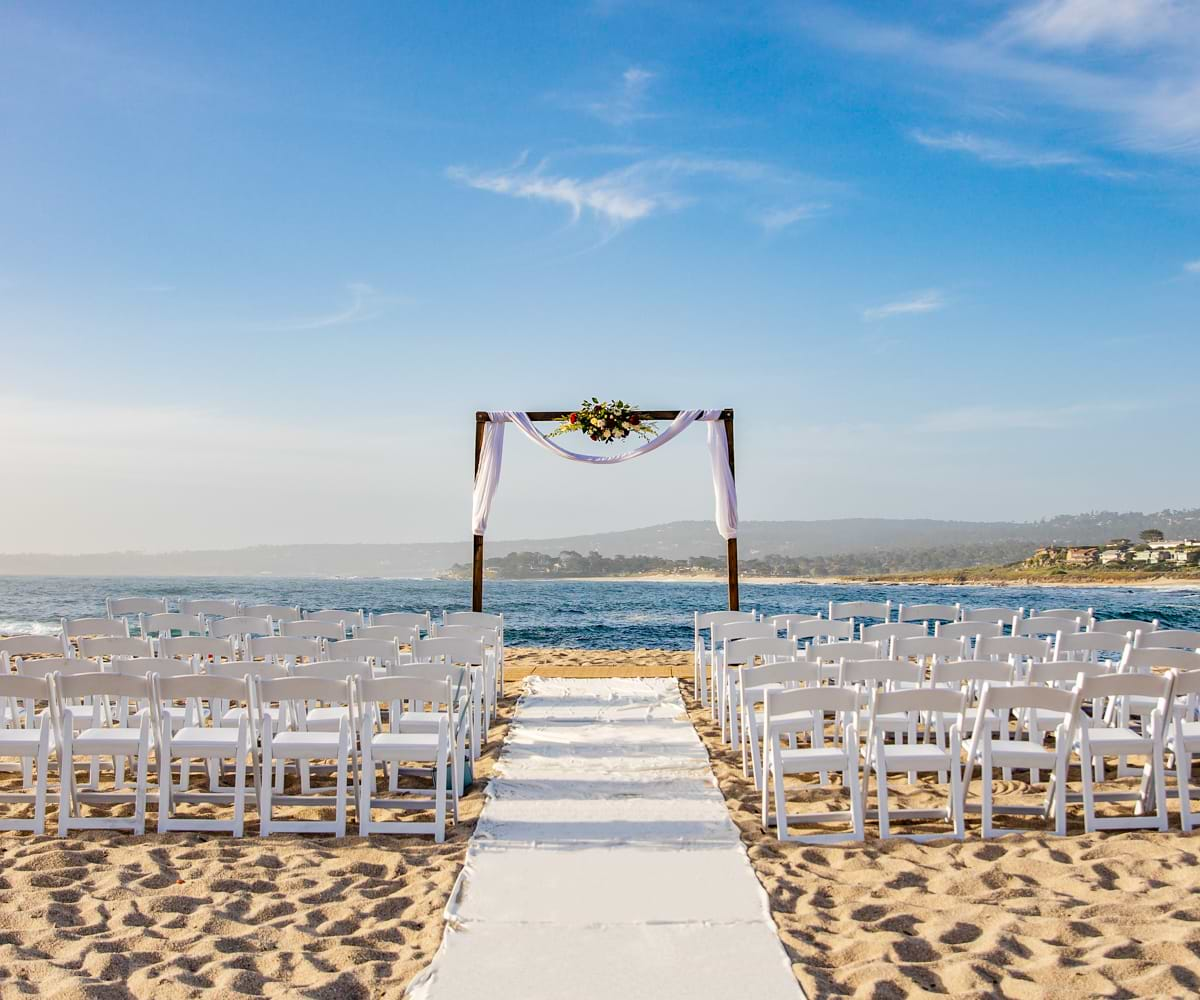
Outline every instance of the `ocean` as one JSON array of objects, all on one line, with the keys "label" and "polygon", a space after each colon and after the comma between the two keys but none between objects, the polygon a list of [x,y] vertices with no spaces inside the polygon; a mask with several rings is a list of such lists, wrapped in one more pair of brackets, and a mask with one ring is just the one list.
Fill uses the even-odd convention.
[{"label": "ocean", "polygon": [[[311,609],[338,608],[375,612],[399,610],[456,610],[469,608],[470,584],[456,581],[377,579],[146,577],[0,577],[0,633],[58,630],[60,619],[103,614],[107,596],[230,597],[249,603],[275,603]],[[507,644],[517,646],[626,649],[637,648],[689,649],[692,644],[692,613],[725,607],[725,585],[718,583],[627,581],[615,579],[587,581],[495,581],[485,587],[485,609],[505,613]],[[894,603],[960,603],[967,607],[994,606],[1093,608],[1099,618],[1159,618],[1166,627],[1200,628],[1200,589],[1070,588],[886,585],[742,584],[741,607],[770,614],[824,610],[829,600],[890,600]]]}]

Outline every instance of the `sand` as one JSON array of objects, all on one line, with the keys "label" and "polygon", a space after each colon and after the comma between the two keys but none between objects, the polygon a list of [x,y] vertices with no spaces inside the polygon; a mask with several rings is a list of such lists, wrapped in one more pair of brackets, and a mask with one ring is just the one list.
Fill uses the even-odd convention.
[{"label": "sand", "polygon": [[[417,837],[333,838],[282,835],[233,841],[227,835],[83,833],[64,839],[0,832],[0,1000],[12,997],[399,997],[412,977],[432,959],[442,937],[442,911],[457,876],[522,676],[529,674],[677,676],[730,811],[768,897],[795,975],[808,996],[892,997],[949,994],[968,996],[1182,996],[1200,993],[1200,836],[1180,834],[1174,810],[1171,831],[1084,834],[1075,806],[1068,838],[1031,833],[982,842],[970,816],[966,842],[878,842],[870,822],[866,844],[830,847],[780,843],[758,827],[758,795],[741,773],[740,757],[718,743],[713,725],[690,697],[691,653],[651,651],[509,650],[510,685],[475,788],[463,803],[464,819],[441,846]],[[895,806],[934,801],[933,792],[922,786],[894,796]],[[1000,798],[1021,798],[1025,787],[1014,781]],[[256,833],[253,812],[246,833]]]}]

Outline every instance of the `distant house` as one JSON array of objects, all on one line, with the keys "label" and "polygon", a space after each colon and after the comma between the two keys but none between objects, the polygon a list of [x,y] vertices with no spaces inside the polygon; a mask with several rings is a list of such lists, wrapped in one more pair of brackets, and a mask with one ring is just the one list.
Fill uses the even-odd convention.
[{"label": "distant house", "polygon": [[1124,564],[1127,560],[1128,554],[1126,551],[1118,549],[1105,549],[1100,555],[1100,562],[1104,565]]},{"label": "distant house", "polygon": [[1097,562],[1100,551],[1098,547],[1093,546],[1069,547],[1066,553],[1066,563],[1070,566],[1082,566],[1091,565]]}]

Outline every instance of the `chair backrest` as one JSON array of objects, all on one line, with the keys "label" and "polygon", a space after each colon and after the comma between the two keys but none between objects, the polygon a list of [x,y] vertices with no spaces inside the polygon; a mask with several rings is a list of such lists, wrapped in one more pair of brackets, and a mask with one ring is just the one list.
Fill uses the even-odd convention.
[{"label": "chair backrest", "polygon": [[326,655],[332,660],[362,660],[373,659],[381,665],[394,665],[400,662],[399,644],[393,639],[355,638],[331,641],[327,644]]},{"label": "chair backrest", "polygon": [[308,638],[288,636],[271,636],[251,637],[247,643],[246,654],[250,659],[265,658],[278,659],[289,658],[296,660],[318,660],[322,654],[322,644],[320,638]]},{"label": "chair backrest", "polygon": [[311,639],[315,638],[338,639],[345,638],[346,633],[345,626],[340,622],[328,622],[317,620],[306,619],[298,621],[282,622],[279,629],[280,636]]},{"label": "chair backrest", "polygon": [[766,658],[771,657],[794,659],[797,653],[797,646],[792,640],[774,637],[752,637],[726,640],[724,654],[724,662],[731,666],[754,663],[758,657]]},{"label": "chair backrest", "polygon": [[883,621],[888,621],[891,613],[891,600],[881,602],[857,601],[829,601],[828,614],[829,619],[868,618],[879,619]]},{"label": "chair backrest", "polygon": [[962,621],[999,622],[1006,626],[1011,625],[1013,620],[1024,616],[1024,608],[1019,608],[996,606],[991,606],[972,609],[963,609],[962,616]]},{"label": "chair backrest", "polygon": [[71,674],[57,671],[54,675],[54,685],[56,694],[60,700],[70,700],[91,697],[108,697],[147,700],[153,695],[148,674],[124,674],[101,672],[90,672]]},{"label": "chair backrest", "polygon": [[908,688],[895,690],[874,690],[871,703],[871,728],[874,729],[877,718],[885,715],[921,713],[935,713],[941,715],[957,715],[961,717],[965,712],[968,700],[966,692],[942,688]]},{"label": "chair backrest", "polygon": [[437,662],[475,666],[481,666],[484,662],[484,642],[480,639],[455,637],[417,639],[412,646],[413,660],[417,662]]},{"label": "chair backrest", "polygon": [[235,661],[210,663],[203,666],[203,674],[218,677],[240,679],[245,677],[275,679],[292,675],[284,664],[267,661],[250,661],[241,660]]},{"label": "chair backrest", "polygon": [[321,676],[291,676],[280,678],[259,677],[255,679],[256,701],[261,710],[272,704],[318,702],[349,705],[352,699],[352,683],[350,679],[353,673],[336,678]]},{"label": "chair backrest", "polygon": [[883,658],[885,652],[880,644],[876,642],[848,641],[810,645],[803,650],[803,657],[811,662],[825,662],[874,660]]},{"label": "chair backrest", "polygon": [[129,633],[129,625],[125,619],[115,619],[103,617],[89,617],[76,619],[62,619],[61,625],[63,634],[67,639],[86,636],[128,637]]},{"label": "chair backrest", "polygon": [[963,660],[938,660],[932,665],[930,684],[935,687],[950,686],[965,686],[973,693],[982,689],[982,685],[989,683],[1010,685],[1014,677],[1014,665],[1008,661],[990,660]]},{"label": "chair backrest", "polygon": [[1171,699],[1172,687],[1177,672],[1171,671],[1164,674],[1142,673],[1109,673],[1092,676],[1084,676],[1079,686],[1082,700],[1092,701],[1098,698],[1117,699],[1133,697],[1157,699],[1161,717],[1167,720],[1167,707]]},{"label": "chair backrest", "polygon": [[1069,632],[1073,633],[1082,629],[1082,619],[1044,616],[1036,616],[1016,621],[1013,630],[1013,636],[1054,636],[1061,632]]},{"label": "chair backrest", "polygon": [[705,613],[696,612],[694,621],[697,630],[710,629],[714,626],[737,621],[757,621],[757,613],[753,610],[747,611],[717,611]]},{"label": "chair backrest", "polygon": [[[1129,641],[1126,636],[1111,632],[1062,632],[1058,633],[1054,645],[1053,657],[1057,660],[1070,658],[1081,659],[1097,659],[1096,654],[1105,652],[1121,654]],[[1081,657],[1073,654],[1086,654]]]},{"label": "chair backrest", "polygon": [[766,638],[777,637],[777,630],[769,623],[753,621],[734,621],[712,625],[712,638],[714,647],[725,641],[744,638]]},{"label": "chair backrest", "polygon": [[1149,633],[1138,633],[1135,637],[1135,645],[1141,647],[1195,649],[1200,649],[1200,631],[1183,629],[1159,629]]},{"label": "chair backrest", "polygon": [[[1177,670],[1173,686],[1173,696],[1177,698],[1184,697],[1190,697],[1194,699],[1200,695],[1200,666],[1196,666],[1191,669],[1178,671]],[[4,693],[0,689],[0,697]]]},{"label": "chair backrest", "polygon": [[128,676],[148,676],[153,673],[166,677],[195,675],[197,661],[192,659],[178,659],[147,657],[133,657],[131,658],[119,658],[111,662],[110,672]]},{"label": "chair backrest", "polygon": [[503,640],[499,629],[477,624],[443,625],[434,623],[432,637],[450,637],[479,638],[489,645],[498,646]]},{"label": "chair backrest", "polygon": [[[157,707],[161,702],[187,701],[206,702],[210,704],[241,703],[249,706],[250,688],[244,675],[240,677],[200,674],[173,676],[153,674],[154,703]],[[159,715],[158,726],[162,726],[163,719]]]},{"label": "chair backrest", "polygon": [[[401,702],[444,707],[448,713],[454,708],[453,688],[449,678],[438,679],[431,677],[398,676],[360,681],[357,685],[357,695],[363,706],[376,706],[381,702],[388,703]],[[366,712],[363,721],[367,721]]]},{"label": "chair backrest", "polygon": [[[49,700],[50,690],[48,678],[44,677],[26,676],[5,673],[0,675],[0,729],[7,728],[11,722],[15,722],[20,718],[20,714],[14,711],[5,711],[5,703],[12,699],[18,699],[33,702]],[[31,727],[34,721],[31,713],[25,716],[26,727]]]},{"label": "chair backrest", "polygon": [[788,613],[768,617],[764,619],[778,630],[789,630],[793,624],[797,625],[821,620],[821,614]]},{"label": "chair backrest", "polygon": [[914,638],[899,638],[894,641],[891,648],[891,657],[898,659],[952,659],[963,658],[967,655],[966,640],[941,637],[922,636]]},{"label": "chair backrest", "polygon": [[757,666],[743,666],[739,668],[740,682],[744,690],[748,690],[768,685],[784,684],[789,685],[818,685],[822,682],[823,672],[821,664],[801,659],[788,659]]},{"label": "chair backrest", "polygon": [[1089,628],[1094,620],[1094,612],[1093,608],[1081,609],[1058,608],[1044,609],[1034,609],[1030,608],[1030,617],[1056,617],[1070,620],[1079,619],[1083,628]]},{"label": "chair backrest", "polygon": [[920,685],[924,680],[924,669],[919,665],[904,661],[885,659],[869,659],[840,662],[838,670],[838,685],[844,687],[864,687],[869,688],[883,684],[903,684]]},{"label": "chair backrest", "polygon": [[328,622],[333,623],[342,622],[348,630],[353,626],[366,624],[364,612],[360,610],[321,609],[321,610],[303,612],[303,618],[306,620]]},{"label": "chair backrest", "polygon": [[413,640],[420,637],[420,629],[415,626],[411,626],[388,624],[379,624],[377,625],[359,626],[354,629],[354,638],[362,638],[379,639],[398,642],[402,646],[411,646]]},{"label": "chair backrest", "polygon": [[989,683],[984,686],[980,699],[980,712],[990,712],[1004,718],[1010,712],[1028,709],[1063,713],[1072,721],[1076,716],[1080,700],[1080,692],[1073,689],[1061,689],[1038,684],[1014,685]]},{"label": "chair backrest", "polygon": [[1051,659],[1052,645],[1049,639],[1027,636],[1003,636],[989,637],[985,636],[976,643],[975,658],[1002,657],[1011,657],[1024,658],[1035,661]]},{"label": "chair backrest", "polygon": [[109,637],[81,637],[78,641],[80,656],[91,659],[110,659],[114,657],[150,657],[154,655],[153,645],[150,639],[133,637]]},{"label": "chair backrest", "polygon": [[908,605],[901,603],[898,610],[897,622],[930,622],[935,621],[956,622],[960,619],[962,611],[960,604],[914,604]]},{"label": "chair backrest", "polygon": [[1031,665],[1026,682],[1030,685],[1040,685],[1074,687],[1080,674],[1089,675],[1100,675],[1114,672],[1114,664],[1101,662],[1060,660],[1038,662]]},{"label": "chair backrest", "polygon": [[61,635],[45,635],[24,634],[0,637],[0,653],[6,653],[12,657],[24,657],[34,655],[62,656],[68,650],[64,650],[64,641]]},{"label": "chair backrest", "polygon": [[250,617],[269,618],[275,623],[300,620],[302,615],[299,607],[270,604],[256,604],[241,607],[241,615]]},{"label": "chair backrest", "polygon": [[789,627],[787,638],[803,642],[818,643],[854,639],[854,623],[850,621],[833,621],[822,619],[792,623]]},{"label": "chair backrest", "polygon": [[896,622],[884,622],[873,625],[863,626],[860,637],[864,641],[877,641],[885,651],[891,649],[893,641],[911,638],[925,637],[928,635],[926,626],[922,623],[908,622],[904,623]]},{"label": "chair backrest", "polygon": [[1159,619],[1146,620],[1126,619],[1094,620],[1089,631],[1094,632],[1114,633],[1121,635],[1132,635],[1140,631],[1145,634],[1157,631],[1159,627]]},{"label": "chair backrest", "polygon": [[264,637],[273,635],[274,631],[271,619],[266,617],[240,615],[231,617],[213,620],[209,625],[210,635],[220,638],[250,636],[255,635]]},{"label": "chair backrest", "polygon": [[1120,661],[1120,671],[1125,672],[1136,672],[1147,673],[1157,669],[1174,669],[1178,671],[1188,671],[1200,668],[1200,652],[1189,649],[1127,646]]},{"label": "chair backrest", "polygon": [[235,599],[180,599],[178,603],[179,611],[184,614],[206,617],[229,617],[241,615],[241,604]]},{"label": "chair backrest", "polygon": [[54,657],[41,657],[36,659],[16,658],[12,661],[16,674],[20,676],[44,679],[55,673],[67,674],[81,674],[98,672],[98,665],[93,661],[85,659],[56,656]]},{"label": "chair backrest", "polygon": [[398,612],[372,613],[369,620],[369,626],[374,627],[389,626],[404,629],[416,628],[427,634],[431,631],[431,616],[429,611],[423,612]]},{"label": "chair backrest", "polygon": [[173,658],[187,658],[196,657],[232,660],[236,658],[236,651],[232,638],[218,638],[206,636],[194,636],[186,635],[177,637],[165,636],[159,640],[159,652],[162,657]]},{"label": "chair backrest", "polygon": [[958,639],[962,638],[972,642],[977,636],[998,636],[1003,634],[1003,626],[997,622],[969,621],[941,622],[935,623],[934,637],[943,638]]},{"label": "chair backrest", "polygon": [[166,612],[140,616],[139,623],[140,631],[143,636],[152,634],[168,636],[173,632],[184,634],[207,635],[207,624],[202,615],[179,612]]},{"label": "chair backrest", "polygon": [[371,664],[363,660],[340,659],[293,664],[292,675],[296,677],[334,679],[343,679],[351,677],[371,680],[372,670]]},{"label": "chair backrest", "polygon": [[109,617],[115,618],[120,616],[162,613],[168,610],[167,598],[137,597],[129,597],[125,598],[106,598],[106,609]]},{"label": "chair backrest", "polygon": [[504,615],[484,612],[466,611],[460,611],[452,612],[443,610],[441,625],[446,626],[470,626],[496,629],[503,633],[504,623]]},{"label": "chair backrest", "polygon": [[790,731],[799,732],[811,727],[809,712],[815,715],[840,714],[846,719],[846,726],[834,726],[832,732],[834,741],[846,745],[850,744],[854,731],[852,719],[860,707],[861,694],[853,689],[825,686],[766,690],[764,700],[764,727],[774,737]]}]

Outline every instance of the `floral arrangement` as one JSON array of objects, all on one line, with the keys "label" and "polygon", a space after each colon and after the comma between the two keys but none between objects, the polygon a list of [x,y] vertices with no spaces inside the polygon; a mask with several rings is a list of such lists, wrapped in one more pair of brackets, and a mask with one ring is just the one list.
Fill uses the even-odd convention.
[{"label": "floral arrangement", "polygon": [[636,414],[635,407],[620,400],[603,402],[594,396],[590,401],[584,400],[578,409],[568,414],[560,423],[558,427],[546,436],[553,437],[569,433],[584,433],[594,441],[609,443],[635,435],[650,439],[657,433],[654,423],[642,421]]}]

